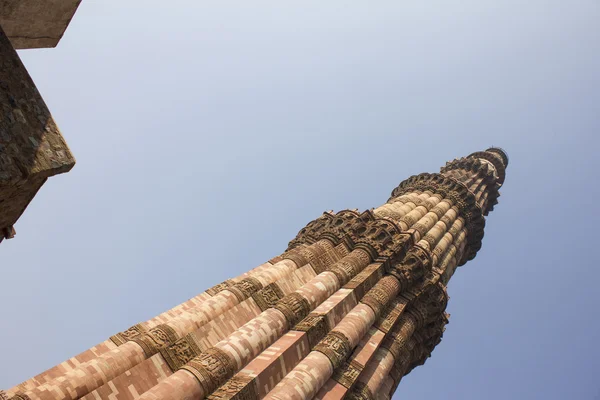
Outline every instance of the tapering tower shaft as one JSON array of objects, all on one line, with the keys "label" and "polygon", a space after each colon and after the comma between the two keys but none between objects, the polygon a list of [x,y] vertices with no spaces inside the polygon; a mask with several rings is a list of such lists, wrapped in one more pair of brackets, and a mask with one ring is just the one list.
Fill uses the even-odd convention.
[{"label": "tapering tower shaft", "polygon": [[449,316],[444,312],[448,299],[446,286],[458,267],[473,259],[481,246],[486,216],[495,206],[504,179],[508,158],[502,149],[493,148],[447,163],[438,174],[425,173],[408,178],[395,188],[387,203],[362,213],[355,210],[325,213],[301,230],[285,252],[242,276],[226,282],[150,321],[113,336],[103,350],[86,353],[87,360],[27,382],[9,392],[15,399],[202,399],[293,399],[390,398],[402,378],[415,367],[424,363],[441,339]]}]

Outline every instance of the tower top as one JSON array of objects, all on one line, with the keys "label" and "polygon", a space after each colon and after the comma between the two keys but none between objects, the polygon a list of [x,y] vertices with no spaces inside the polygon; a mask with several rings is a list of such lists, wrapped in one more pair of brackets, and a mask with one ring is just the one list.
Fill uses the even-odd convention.
[{"label": "tower top", "polygon": [[505,178],[505,171],[508,165],[508,161],[509,161],[507,153],[502,149],[498,147],[491,147],[486,150],[477,152],[471,154],[466,158],[477,158],[482,159],[490,163],[494,168],[496,172],[497,176],[497,182],[498,188],[502,186],[504,182]]},{"label": "tower top", "polygon": [[498,154],[501,156],[505,167],[507,167],[509,163],[509,158],[507,152],[503,149],[499,147],[491,147],[486,150],[488,152],[493,152]]}]

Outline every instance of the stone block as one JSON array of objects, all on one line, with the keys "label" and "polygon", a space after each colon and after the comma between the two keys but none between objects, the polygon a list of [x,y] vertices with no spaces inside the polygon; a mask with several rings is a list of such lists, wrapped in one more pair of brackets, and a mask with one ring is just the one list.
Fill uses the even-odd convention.
[{"label": "stone block", "polygon": [[48,177],[69,171],[75,165],[75,160],[32,80],[5,33],[0,29],[0,241],[5,238],[11,238],[14,234],[13,226]]},{"label": "stone block", "polygon": [[18,49],[41,48],[55,47],[61,39],[81,0],[0,0],[0,24],[11,42],[14,48]]}]

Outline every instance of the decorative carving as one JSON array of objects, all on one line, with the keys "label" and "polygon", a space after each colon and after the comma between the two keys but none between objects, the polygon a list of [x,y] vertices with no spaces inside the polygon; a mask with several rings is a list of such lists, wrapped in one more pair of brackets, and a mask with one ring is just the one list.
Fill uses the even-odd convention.
[{"label": "decorative carving", "polygon": [[323,353],[331,362],[334,369],[339,368],[349,355],[352,349],[348,338],[343,333],[336,331],[331,331],[315,346],[313,350]]},{"label": "decorative carving", "polygon": [[431,269],[432,263],[432,257],[431,252],[417,245],[413,245],[408,251],[405,257],[400,263],[393,265],[389,272],[393,276],[397,278],[400,283],[401,291],[408,289],[412,285],[426,275],[427,272]]},{"label": "decorative carving", "polygon": [[323,272],[327,267],[329,265],[339,258],[339,257],[330,241],[325,239],[318,239],[320,240],[310,245],[300,245],[284,253],[282,257],[291,260],[299,267],[310,264],[316,274]]},{"label": "decorative carving", "polygon": [[235,294],[240,303],[241,302],[248,298],[253,294],[257,292],[263,288],[262,284],[257,278],[248,277],[225,289]]},{"label": "decorative carving", "polygon": [[404,181],[392,191],[392,196],[388,202],[393,202],[394,198],[406,193],[428,190],[441,195],[446,199],[450,200],[459,210],[459,215],[465,219],[468,230],[467,245],[468,251],[465,252],[459,264],[461,265],[474,258],[481,245],[485,223],[483,212],[477,203],[474,195],[463,183],[452,177],[439,174],[433,174],[426,173],[413,176]]},{"label": "decorative carving", "polygon": [[110,337],[110,340],[118,346],[119,346],[141,335],[147,331],[147,330],[144,326],[140,324],[136,324],[125,331],[116,334]]},{"label": "decorative carving", "polygon": [[312,350],[325,336],[330,329],[329,325],[325,316],[321,315],[309,315],[302,320],[302,321],[295,325],[294,330],[306,332],[309,344]]},{"label": "decorative carving", "polygon": [[423,365],[427,359],[430,357],[433,350],[441,341],[445,329],[445,325],[448,321],[447,314],[441,314],[427,325],[413,335],[416,342],[410,353],[410,362],[405,371],[404,375],[410,373],[416,366]]},{"label": "decorative carving", "polygon": [[445,287],[440,284],[434,284],[428,286],[415,300],[407,310],[412,315],[418,316],[419,327],[424,326],[443,313],[447,305],[448,297]]},{"label": "decorative carving", "polygon": [[398,385],[403,376],[407,375],[415,367],[424,363],[426,359],[430,356],[431,352],[440,341],[444,331],[444,327],[448,320],[448,315],[443,313],[438,315],[432,321],[415,332],[408,338],[412,329],[405,315],[399,323],[398,327],[394,329],[393,334],[395,338],[388,337],[382,344],[382,348],[385,348],[392,353],[395,361],[390,371],[389,375],[394,381],[394,389]]},{"label": "decorative carving", "polygon": [[320,246],[318,242],[307,247],[303,246],[299,246],[295,251],[306,260],[306,264],[310,264],[316,274],[323,272],[327,266],[327,260],[325,257],[326,249]]},{"label": "decorative carving", "polygon": [[277,302],[284,297],[284,293],[278,285],[277,282],[273,282],[257,292],[252,294],[252,298],[253,298],[261,310],[264,311],[270,308],[274,307]]},{"label": "decorative carving", "polygon": [[424,240],[427,244],[429,249],[433,250],[438,242],[439,239],[433,231],[429,230],[431,231],[425,231],[424,235],[422,236],[422,240]]},{"label": "decorative carving", "polygon": [[301,245],[312,244],[322,239],[326,239],[330,241],[335,245],[339,244],[345,236],[348,230],[356,221],[359,217],[359,213],[354,210],[342,210],[335,214],[327,212],[317,219],[312,221],[304,228],[299,232],[295,239],[290,242],[288,246],[288,251],[296,248]]},{"label": "decorative carving", "polygon": [[207,350],[199,356],[194,358],[181,368],[186,370],[194,375],[204,390],[204,393],[212,393],[216,388],[220,386],[233,376],[236,370],[236,365],[234,360],[225,352],[217,348],[212,348]]},{"label": "decorative carving", "polygon": [[396,295],[399,289],[399,282],[394,276],[388,275],[377,282],[375,286],[369,290],[361,300],[362,303],[370,307],[377,317],[378,317],[386,306]]},{"label": "decorative carving", "polygon": [[400,357],[395,360],[396,361],[392,366],[390,370],[389,375],[394,381],[394,386],[396,386],[404,375],[407,368],[410,363],[411,358],[410,357],[410,352],[407,352],[407,354],[401,354]]},{"label": "decorative carving", "polygon": [[406,306],[407,301],[401,297],[397,297],[396,299],[391,302],[387,306],[384,310],[379,318],[377,318],[373,326],[385,333],[388,333],[396,324],[400,316],[403,312]]},{"label": "decorative carving", "polygon": [[346,289],[351,289],[353,290],[360,286],[364,284],[365,280],[369,278],[374,279],[377,281],[381,278],[382,271],[381,270],[374,276],[372,276],[373,270],[371,266],[380,266],[382,263],[372,263],[357,274],[349,281],[345,285],[341,286]]},{"label": "decorative carving", "polygon": [[[348,242],[350,248],[360,248],[366,250],[373,260],[379,258],[402,257],[407,248],[411,245],[410,235],[402,234],[400,228],[390,218],[376,218],[370,210],[360,214],[352,210],[343,210],[334,215],[326,213],[317,220],[311,222],[291,244],[290,249],[282,257],[291,259],[300,266],[312,261],[314,265],[318,257],[306,247],[302,247],[302,243],[314,243],[318,240],[326,239],[337,245],[343,240]],[[333,269],[343,283],[348,281],[348,273],[344,271],[350,266],[337,265]],[[315,264],[315,271],[320,274],[322,266]]]},{"label": "decorative carving", "polygon": [[269,263],[274,265],[274,264],[278,263],[278,262],[283,260],[283,258],[280,254],[279,256],[277,256],[273,258],[268,261]]},{"label": "decorative carving", "polygon": [[232,286],[236,283],[235,282],[231,280],[227,280],[210,288],[206,290],[206,293],[210,295],[210,296],[214,296],[221,291],[226,289],[231,286]]},{"label": "decorative carving", "polygon": [[345,285],[348,282],[356,275],[361,271],[363,262],[359,257],[358,259],[357,253],[354,252],[349,255],[343,259],[337,262],[330,266],[327,270],[333,273],[337,278],[340,285],[341,286]]},{"label": "decorative carving", "polygon": [[157,353],[162,349],[177,341],[178,336],[175,330],[166,324],[161,324],[151,329],[142,335],[131,339],[131,340],[139,345],[143,350],[147,358],[148,358]]},{"label": "decorative carving", "polygon": [[397,360],[401,351],[415,330],[416,324],[415,319],[409,314],[405,314],[400,317],[395,327],[384,340],[382,344],[382,348],[386,348],[393,356]]},{"label": "decorative carving", "polygon": [[351,388],[364,368],[364,366],[355,360],[351,360],[350,362],[346,361],[338,368],[334,370],[332,378],[337,382],[349,389]]},{"label": "decorative carving", "polygon": [[351,390],[346,396],[345,399],[352,400],[374,400],[375,397],[367,385],[361,382],[357,382]]},{"label": "decorative carving", "polygon": [[355,210],[342,210],[335,214],[333,218],[328,225],[319,236],[319,238],[328,239],[337,246],[347,234],[352,225],[356,223],[360,216],[360,214]]},{"label": "decorative carving", "polygon": [[[453,176],[459,171],[465,171],[470,178],[480,177],[479,185],[484,185],[489,199],[486,207],[483,211],[485,216],[492,210],[494,205],[497,204],[497,199],[500,195],[498,189],[502,185],[504,178],[504,167],[503,162],[499,159],[503,157],[493,152],[487,152],[479,152],[471,154],[469,157],[457,159],[447,163],[447,165],[440,170],[444,174],[449,174]],[[494,166],[494,169],[490,168],[490,164]],[[493,173],[495,168],[497,176]]]},{"label": "decorative carving", "polygon": [[292,249],[287,251],[281,256],[285,259],[292,260],[296,266],[297,268],[301,268],[306,265],[310,261],[298,250],[302,247],[304,247],[307,245],[299,245]]},{"label": "decorative carving", "polygon": [[275,304],[274,308],[283,313],[288,323],[288,327],[292,327],[308,315],[310,311],[310,305],[307,299],[306,299],[299,293],[294,292],[285,296]]},{"label": "decorative carving", "polygon": [[507,167],[509,163],[509,158],[505,150],[499,147],[492,147],[485,150],[487,152],[491,152],[497,154],[501,157],[505,167]]},{"label": "decorative carving", "polygon": [[251,376],[243,374],[237,374],[216,390],[214,393],[206,398],[210,400],[259,400],[257,381]]},{"label": "decorative carving", "polygon": [[293,240],[289,242],[288,247],[288,251],[293,249],[301,245],[311,244],[317,241],[319,236],[328,225],[333,216],[330,212],[325,212],[318,218],[308,223],[306,227],[299,231],[299,232]]},{"label": "decorative carving", "polygon": [[195,357],[201,354],[201,350],[190,333],[167,347],[160,349],[161,354],[173,372],[174,372],[180,368]]},{"label": "decorative carving", "polygon": [[401,235],[401,230],[392,220],[385,218],[376,218],[371,211],[366,211],[361,214],[359,219],[350,229],[349,236],[355,248],[361,248],[367,251],[374,260],[380,257],[386,257],[398,256],[398,252],[405,250],[407,235]]},{"label": "decorative carving", "polygon": [[506,173],[505,169],[507,167],[504,165],[503,158],[500,154],[496,152],[485,151],[483,152],[475,152],[469,155],[468,158],[478,158],[483,159],[490,162],[496,169],[498,176],[498,182],[501,186],[504,182]]},{"label": "decorative carving", "polygon": [[[141,346],[146,357],[160,352],[171,370],[183,369],[193,374],[199,382],[181,390],[182,397],[191,397],[196,389],[213,400],[235,399],[257,400],[268,387],[273,389],[272,397],[284,398],[304,383],[309,395],[320,389],[310,383],[298,381],[298,370],[311,374],[320,385],[329,379],[312,365],[313,357],[301,360],[309,348],[327,357],[333,369],[333,379],[338,382],[339,395],[353,399],[370,400],[374,397],[389,398],[390,381],[382,383],[386,389],[373,394],[361,379],[372,386],[371,371],[377,379],[392,377],[394,385],[414,367],[423,363],[443,336],[447,298],[444,286],[459,264],[473,258],[481,245],[486,212],[495,202],[507,159],[501,151],[490,150],[448,163],[439,174],[423,174],[406,179],[392,193],[391,202],[375,211],[344,210],[337,213],[328,212],[310,223],[290,242],[288,250],[252,272],[209,288],[203,296],[216,296],[202,306],[188,309],[193,301],[175,309],[185,313],[170,312],[169,324],[147,329],[157,318],[110,337],[117,346],[131,340]],[[42,386],[79,398],[107,383],[108,377],[81,364],[73,373],[45,374],[47,382]],[[251,310],[241,310],[231,321],[231,299],[243,300],[277,318],[263,320]],[[197,333],[187,334],[200,319],[223,328],[216,337],[207,338]],[[149,397],[162,398],[169,397],[169,386],[178,382],[176,374],[154,388],[144,388]],[[129,380],[135,386],[145,380],[143,369],[133,368]],[[281,312],[285,318],[283,332],[290,328],[296,331],[282,339]],[[352,311],[349,318],[343,319],[359,301],[358,310],[369,314],[361,316]],[[260,322],[260,330],[246,335],[244,331]],[[308,279],[313,283],[285,296]],[[263,279],[257,270],[265,271],[275,282]],[[203,352],[208,339],[219,344]],[[365,351],[352,351],[357,343],[365,344]],[[285,269],[291,282],[284,282],[280,279]],[[214,308],[207,316],[202,313],[203,306]],[[35,379],[12,390],[24,390]],[[37,398],[38,389],[25,392]],[[373,315],[367,306],[375,312],[373,327],[369,328]],[[321,276],[315,279],[309,265]],[[298,362],[299,368],[284,377]],[[30,400],[26,395],[19,395],[13,398]],[[305,269],[295,272],[293,263]],[[0,391],[0,400],[6,400],[6,393]],[[311,312],[318,302],[323,306]],[[369,375],[363,366],[369,362]],[[337,329],[332,324],[341,319]]]}]

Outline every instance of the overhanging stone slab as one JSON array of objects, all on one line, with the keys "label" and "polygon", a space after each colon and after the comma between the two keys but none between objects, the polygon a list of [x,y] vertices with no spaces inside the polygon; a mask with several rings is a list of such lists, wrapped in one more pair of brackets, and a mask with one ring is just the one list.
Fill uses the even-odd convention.
[{"label": "overhanging stone slab", "polygon": [[0,0],[0,25],[10,40],[14,48],[18,49],[41,48],[55,47],[61,39],[81,0]]},{"label": "overhanging stone slab", "polygon": [[0,27],[0,241],[5,238],[11,238],[14,234],[13,226],[48,177],[69,171],[73,167],[75,160],[31,78],[9,40]]}]

